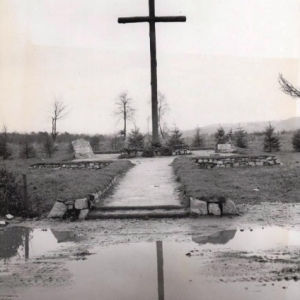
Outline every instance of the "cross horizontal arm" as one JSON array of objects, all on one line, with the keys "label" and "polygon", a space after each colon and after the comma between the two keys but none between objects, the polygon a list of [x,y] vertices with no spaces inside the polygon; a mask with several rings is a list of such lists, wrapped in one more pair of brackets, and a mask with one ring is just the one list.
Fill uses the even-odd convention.
[{"label": "cross horizontal arm", "polygon": [[133,23],[144,22],[148,22],[150,21],[150,17],[126,17],[124,18],[118,18],[118,23],[124,23],[122,24],[129,23]]},{"label": "cross horizontal arm", "polygon": [[153,17],[155,18],[149,17],[132,17],[118,18],[118,23],[124,23],[122,24],[129,23],[150,22],[184,22],[186,21],[186,17],[184,16],[176,16],[170,17],[166,16],[163,16],[159,17]]},{"label": "cross horizontal arm", "polygon": [[184,16],[170,16],[172,17],[165,16],[161,16],[159,17],[155,17],[155,22],[186,22],[186,17]]}]

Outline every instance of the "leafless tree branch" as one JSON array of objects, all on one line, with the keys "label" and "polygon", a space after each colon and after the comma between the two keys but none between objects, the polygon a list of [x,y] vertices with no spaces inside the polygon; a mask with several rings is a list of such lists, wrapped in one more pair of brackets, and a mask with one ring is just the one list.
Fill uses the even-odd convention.
[{"label": "leafless tree branch", "polygon": [[279,74],[279,76],[278,80],[282,91],[287,94],[294,98],[300,98],[300,90],[297,89],[284,78],[282,74]]},{"label": "leafless tree branch", "polygon": [[53,100],[52,111],[52,118],[51,116],[52,122],[52,138],[54,143],[56,139],[58,134],[57,129],[57,121],[60,120],[65,119],[63,118],[67,117],[70,112],[67,107],[62,100],[56,97],[55,98],[54,102]]},{"label": "leafless tree branch", "polygon": [[170,109],[166,99],[165,95],[159,91],[158,92],[158,123],[160,131],[162,138],[164,138],[164,132],[162,124],[163,124],[163,120],[164,116],[168,113],[169,109]]}]

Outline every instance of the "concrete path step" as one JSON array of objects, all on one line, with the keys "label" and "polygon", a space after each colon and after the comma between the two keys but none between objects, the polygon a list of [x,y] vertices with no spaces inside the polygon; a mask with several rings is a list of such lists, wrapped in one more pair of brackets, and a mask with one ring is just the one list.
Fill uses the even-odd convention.
[{"label": "concrete path step", "polygon": [[146,210],[139,208],[139,210],[135,209],[129,210],[130,209],[122,210],[105,211],[99,210],[100,209],[90,211],[87,217],[87,219],[115,219],[136,218],[179,218],[186,217],[189,215],[189,211],[181,208],[182,209],[172,209],[168,210],[164,209],[155,209],[151,210],[147,209]]},{"label": "concrete path step", "polygon": [[172,211],[180,210],[184,210],[185,208],[184,206],[180,205],[153,205],[151,206],[97,206],[92,209],[95,211],[125,211],[136,210],[134,211],[141,210],[145,211],[162,210],[174,210]]}]

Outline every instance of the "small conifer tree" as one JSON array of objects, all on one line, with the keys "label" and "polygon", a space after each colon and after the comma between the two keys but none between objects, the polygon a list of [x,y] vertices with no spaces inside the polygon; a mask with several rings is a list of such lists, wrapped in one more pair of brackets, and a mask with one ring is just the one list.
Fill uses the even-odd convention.
[{"label": "small conifer tree", "polygon": [[198,127],[196,127],[195,132],[195,134],[192,141],[192,146],[196,148],[204,147],[205,143],[204,139],[201,133],[201,129]]},{"label": "small conifer tree", "polygon": [[174,128],[171,132],[171,134],[168,143],[167,142],[168,147],[172,149],[173,150],[181,149],[186,147],[186,145],[184,141],[184,138],[182,138],[182,134],[176,125]]},{"label": "small conifer tree", "polygon": [[131,132],[129,135],[128,142],[128,144],[129,148],[142,149],[144,146],[144,135],[140,133],[140,132],[139,128],[135,127]]},{"label": "small conifer tree", "polygon": [[25,158],[27,159],[36,157],[36,152],[34,147],[27,137],[26,137],[22,143],[21,141],[20,147],[19,154],[21,158]]},{"label": "small conifer tree", "polygon": [[265,137],[264,138],[264,142],[263,147],[264,145],[264,151],[266,152],[279,151],[280,149],[280,144],[279,137],[276,135],[275,130],[275,129],[270,123],[265,129],[264,133]]},{"label": "small conifer tree", "polygon": [[0,156],[2,156],[4,160],[5,160],[11,157],[12,155],[12,150],[9,144],[12,141],[9,141],[8,133],[6,125],[4,125],[3,128],[2,132],[0,134]]},{"label": "small conifer tree", "polygon": [[43,145],[44,152],[45,152],[47,156],[51,158],[55,152],[57,152],[58,149],[53,140],[51,136],[47,133],[45,133],[45,139]]},{"label": "small conifer tree", "polygon": [[91,137],[90,142],[91,147],[93,151],[98,151],[99,149],[100,137],[97,135],[95,135]]},{"label": "small conifer tree", "polygon": [[296,152],[300,152],[300,129],[298,129],[298,130],[294,132],[292,140],[292,144],[294,149]]},{"label": "small conifer tree", "polygon": [[226,134],[224,128],[220,126],[217,130],[215,134],[214,134],[216,142],[219,143],[225,143],[226,141]]},{"label": "small conifer tree", "polygon": [[239,126],[235,132],[234,137],[236,146],[242,148],[247,148],[248,144],[247,139],[247,133],[243,128]]}]

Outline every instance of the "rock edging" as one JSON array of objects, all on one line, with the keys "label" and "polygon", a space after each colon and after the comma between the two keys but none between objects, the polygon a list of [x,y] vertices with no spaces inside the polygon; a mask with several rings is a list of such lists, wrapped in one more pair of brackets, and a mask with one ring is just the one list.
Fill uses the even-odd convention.
[{"label": "rock edging", "polygon": [[[193,197],[190,197],[190,214],[193,215],[199,216],[208,215],[210,214],[220,216],[221,212],[219,204],[220,203],[217,199],[213,199],[204,201]],[[226,199],[221,204],[223,208],[223,215],[239,215],[239,212],[234,203],[231,199]]]},{"label": "rock edging", "polygon": [[78,219],[79,220],[85,220],[90,210],[95,204],[99,202],[100,198],[111,188],[120,175],[115,175],[112,179],[108,185],[98,192],[89,194],[87,197],[79,199],[71,200],[57,200],[54,205],[52,209],[46,218],[63,218],[67,216],[71,217],[74,220]]},{"label": "rock edging", "polygon": [[58,170],[63,169],[82,169],[99,170],[110,165],[113,161],[94,161],[96,162],[88,161],[83,161],[81,162],[75,162],[55,163],[40,163],[29,166],[29,168],[39,168],[37,169],[45,168],[49,168]]},{"label": "rock edging", "polygon": [[280,160],[275,156],[262,155],[258,156],[237,156],[227,156],[211,157],[205,156],[192,158],[196,163],[200,169],[209,169],[217,167],[217,168],[240,167],[249,166],[253,167],[258,166],[268,166],[281,165]]}]

